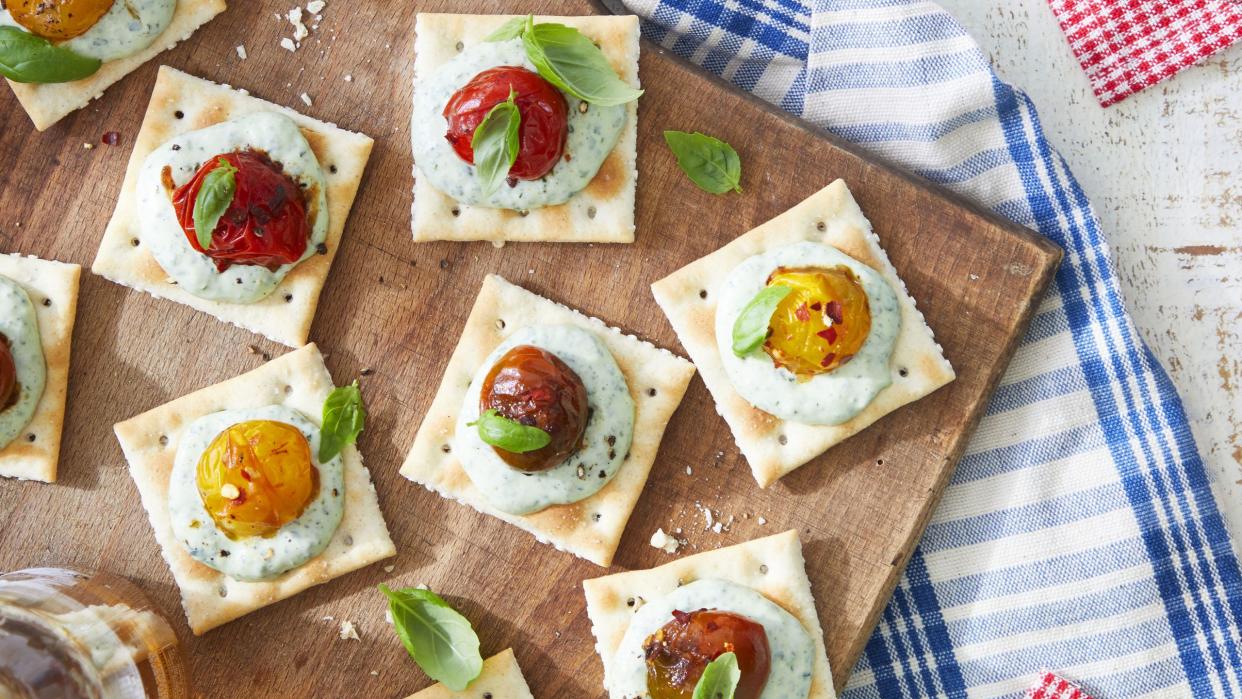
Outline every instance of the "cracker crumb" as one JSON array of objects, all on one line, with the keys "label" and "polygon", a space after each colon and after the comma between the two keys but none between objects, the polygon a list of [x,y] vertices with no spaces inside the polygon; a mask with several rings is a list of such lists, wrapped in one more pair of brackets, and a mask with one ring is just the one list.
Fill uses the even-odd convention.
[{"label": "cracker crumb", "polygon": [[388,565],[383,567],[383,571],[386,573],[391,573],[395,569],[395,565]]},{"label": "cracker crumb", "polygon": [[761,516],[760,515],[757,519],[757,520],[760,525],[766,525],[768,521],[765,517]]},{"label": "cracker crumb", "polygon": [[354,624],[348,620],[342,620],[339,629],[339,638],[342,640],[351,640],[360,641],[360,637]]},{"label": "cracker crumb", "polygon": [[237,55],[240,60],[246,60],[248,57],[247,51],[244,45],[239,45],[235,47]]},{"label": "cracker crumb", "polygon": [[91,150],[95,147],[93,143],[88,142],[84,142],[83,144],[83,148],[87,150]]},{"label": "cracker crumb", "polygon": [[330,615],[326,615],[322,617],[322,621],[334,621],[334,617]]},{"label": "cracker crumb", "polygon": [[686,474],[689,475],[693,475],[693,471],[691,466],[687,465],[685,469]]},{"label": "cracker crumb", "polygon": [[344,81],[348,83],[352,82],[354,80],[353,79],[352,75],[348,74],[344,76]]},{"label": "cracker crumb", "polygon": [[372,670],[370,673],[371,676],[378,676],[379,674],[380,673],[376,670]]},{"label": "cracker crumb", "polygon": [[312,100],[307,93],[303,92],[300,96],[300,98],[305,105],[309,106],[313,106]]},{"label": "cracker crumb", "polygon": [[311,0],[306,6],[307,11],[312,14],[319,14],[325,7],[327,3],[322,0]]},{"label": "cracker crumb", "polygon": [[392,614],[390,609],[385,609],[385,619],[388,624],[393,624],[393,619]]},{"label": "cracker crumb", "polygon": [[280,46],[285,49],[291,52],[295,52],[297,49],[297,47],[293,40],[287,37],[280,39]]},{"label": "cracker crumb", "polygon": [[662,528],[658,528],[652,536],[650,540],[650,545],[655,548],[660,549],[670,554],[676,553],[682,544],[677,539],[668,535]]}]

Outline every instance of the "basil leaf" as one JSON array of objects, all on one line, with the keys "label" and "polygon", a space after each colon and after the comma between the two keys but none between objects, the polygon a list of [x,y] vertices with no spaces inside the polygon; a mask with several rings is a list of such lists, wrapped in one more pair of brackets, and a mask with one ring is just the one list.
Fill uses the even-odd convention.
[{"label": "basil leaf", "polygon": [[488,409],[476,421],[467,423],[467,426],[477,426],[480,439],[490,445],[515,453],[524,453],[537,450],[550,444],[551,437],[548,433],[536,427],[524,425],[502,415],[494,409]]},{"label": "basil leaf", "polygon": [[484,38],[484,42],[497,42],[509,40],[521,36],[527,28],[528,23],[533,22],[533,16],[529,15],[524,17],[516,17],[507,21],[491,34]]},{"label": "basil leaf", "polygon": [[690,133],[678,131],[664,131],[665,140],[674,154],[681,169],[698,187],[712,194],[723,194],[731,190],[740,192],[741,166],[739,155],[730,145],[716,138],[700,133]]},{"label": "basil leaf", "polygon": [[576,29],[557,23],[528,23],[522,37],[527,56],[541,76],[566,93],[594,105],[605,106],[621,105],[637,99],[644,91],[632,88],[618,76],[600,49],[588,38]]},{"label": "basil leaf", "polygon": [[737,662],[736,655],[732,652],[726,652],[711,661],[705,668],[695,688],[692,699],[733,699],[736,688],[740,680],[741,672]]},{"label": "basil leaf", "polygon": [[56,46],[47,40],[12,26],[0,26],[0,74],[18,83],[60,83],[78,80],[91,76],[98,71],[102,64],[101,60],[84,56],[67,49]]},{"label": "basil leaf", "polygon": [[471,143],[474,155],[474,163],[478,174],[482,181],[483,195],[488,195],[495,191],[507,176],[510,169],[516,161],[520,147],[519,132],[521,116],[515,102],[515,94],[511,87],[508,99],[494,106],[476,128]]},{"label": "basil leaf", "polygon": [[780,302],[793,290],[789,287],[778,285],[764,288],[749,302],[736,319],[732,331],[732,350],[736,356],[743,357],[754,351],[761,346],[767,336],[770,320]]},{"label": "basil leaf", "polygon": [[211,246],[213,233],[219,220],[228,209],[232,202],[236,191],[236,178],[237,168],[226,160],[220,160],[215,168],[205,176],[195,199],[193,217],[196,236],[200,247],[205,251]]},{"label": "basil leaf", "polygon": [[394,592],[382,584],[378,587],[388,598],[394,629],[411,657],[428,676],[457,692],[463,691],[481,672],[483,663],[479,648],[479,640],[469,621],[431,590],[405,588]]},{"label": "basil leaf", "polygon": [[351,385],[336,388],[330,393],[323,406],[322,426],[320,432],[319,462],[323,464],[338,455],[346,445],[353,444],[364,427],[366,415],[358,382],[356,379]]}]

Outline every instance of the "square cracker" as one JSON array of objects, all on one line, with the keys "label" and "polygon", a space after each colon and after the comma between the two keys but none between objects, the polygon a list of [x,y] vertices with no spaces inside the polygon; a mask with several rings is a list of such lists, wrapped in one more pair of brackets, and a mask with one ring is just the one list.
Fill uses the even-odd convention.
[{"label": "square cracker", "polygon": [[334,383],[316,346],[311,344],[273,360],[252,371],[185,396],[113,426],[164,557],[181,592],[182,601],[191,629],[197,635],[308,588],[396,554],[370,476],[357,449],[351,445],[342,450],[346,493],[344,516],[325,551],[302,565],[268,581],[248,582],[236,581],[192,558],[173,533],[168,506],[168,485],[178,446],[185,429],[199,417],[222,410],[281,405],[296,409],[316,423]]},{"label": "square cracker", "polygon": [[[794,207],[652,285],[653,294],[696,365],[760,486],[765,487],[896,409],[925,396],[955,379],[955,373],[884,251],[870,225],[843,180],[837,180]],[[878,271],[897,294],[902,321],[891,359],[893,383],[852,419],[839,425],[810,425],[782,420],[754,407],[737,393],[725,371],[721,358],[715,335],[715,315],[718,290],[733,268],[746,259],[767,250],[805,240],[829,244]]]},{"label": "square cracker", "polygon": [[7,81],[39,132],[46,129],[70,113],[85,106],[93,99],[100,97],[106,89],[163,51],[172,49],[180,41],[186,40],[198,29],[226,9],[226,0],[179,0],[171,22],[162,34],[147,48],[130,56],[107,62],[92,76],[74,82],[51,84],[26,84]]},{"label": "square cracker", "polygon": [[80,270],[80,265],[45,260],[14,254],[2,254],[0,258],[0,274],[14,280],[24,288],[34,307],[46,366],[45,388],[31,420],[22,434],[0,450],[0,477],[55,482],[67,394],[72,334],[76,315]]},{"label": "square cracker", "polygon": [[[510,523],[534,535],[539,540],[603,566],[610,565],[627,522],[644,487],[668,422],[679,404],[695,369],[688,361],[613,328],[601,321],[527,291],[491,274],[484,281],[459,342],[450,359],[438,391],[402,467],[401,474],[435,492]],[[503,340],[524,326],[552,323],[573,325],[592,331],[610,351],[625,378],[635,405],[634,435],[629,455],[611,481],[597,493],[576,503],[552,506],[528,515],[512,515],[493,508],[474,485],[451,448],[458,413],[478,367]]]},{"label": "square cracker", "polygon": [[[637,177],[637,100],[627,104],[627,123],[618,142],[588,186],[561,205],[534,209],[524,216],[515,211],[463,205],[433,187],[415,168],[414,202],[412,209],[413,236],[415,241],[458,240],[631,243],[634,239],[634,212]],[[482,42],[484,38],[515,15],[473,15],[420,13],[417,17],[415,47],[415,80],[431,73],[458,54],[458,43],[467,46]],[[616,72],[629,84],[638,88],[639,22],[635,16],[536,16],[536,22],[557,22],[577,29],[597,43]],[[577,100],[570,98],[570,107],[575,109]]]},{"label": "square cracker", "polygon": [[[341,241],[342,234],[372,147],[372,139],[305,116],[238,91],[162,66],[128,165],[118,204],[103,236],[92,271],[117,283],[178,302],[293,348],[306,343],[321,291]],[[137,208],[135,186],[143,161],[155,148],[183,134],[254,112],[276,112],[293,120],[302,130],[324,171],[329,222],[326,254],[314,255],[295,266],[270,295],[254,303],[242,304],[202,299],[176,286],[147,249],[136,243],[142,214]]]},{"label": "square cracker", "polygon": [[534,699],[514,655],[512,649],[507,649],[483,661],[482,673],[464,690],[459,692],[449,689],[442,684],[437,684],[411,695],[406,699],[482,699],[487,696],[493,699]]},{"label": "square cracker", "polygon": [[814,642],[815,656],[809,699],[833,699],[836,695],[821,628],[805,566],[797,530],[790,531],[679,559],[652,569],[626,572],[583,581],[588,614],[596,640],[596,648],[604,665],[606,680],[614,671],[613,660],[635,612],[641,605],[638,600],[649,601],[667,595],[681,585],[705,578],[724,580],[752,588],[783,608],[801,623]]}]

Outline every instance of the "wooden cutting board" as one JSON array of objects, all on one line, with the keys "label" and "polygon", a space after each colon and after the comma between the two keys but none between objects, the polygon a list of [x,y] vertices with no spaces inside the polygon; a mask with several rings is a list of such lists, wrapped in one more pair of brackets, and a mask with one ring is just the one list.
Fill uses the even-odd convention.
[{"label": "wooden cutting board", "polygon": [[[380,0],[329,2],[317,29],[295,54],[277,46],[293,30],[280,16],[294,5],[286,0],[233,0],[234,7],[160,61],[376,137],[375,150],[311,332],[340,384],[373,369],[362,381],[371,417],[361,441],[399,555],[194,639],[183,622],[176,589],[161,558],[111,429],[112,424],[191,391],[244,372],[286,349],[186,308],[83,274],[59,484],[0,482],[0,571],[53,563],[102,567],[137,580],[172,615],[194,667],[195,687],[204,696],[403,696],[428,684],[384,621],[385,602],[375,585],[431,585],[474,621],[487,656],[512,645],[537,697],[602,697],[602,667],[595,651],[579,582],[609,572],[538,543],[521,531],[435,495],[400,477],[397,470],[426,410],[484,275],[491,271],[681,354],[681,346],[649,293],[649,284],[778,213],[837,178],[846,179],[959,374],[956,383],[884,419],[767,490],[759,490],[700,380],[694,380],[667,432],[658,460],[616,558],[615,570],[651,567],[671,558],[647,544],[656,527],[684,530],[693,553],[796,527],[800,531],[835,678],[841,686],[855,664],[1060,256],[1054,246],[1022,229],[966,207],[932,186],[868,160],[817,130],[761,104],[647,43],[642,47],[637,242],[631,245],[414,244],[410,236],[411,157],[408,143],[414,9],[421,11],[591,13],[599,10],[589,0],[424,0],[411,9]],[[152,62],[49,131],[36,133],[7,89],[0,89],[0,249],[90,265],[112,208],[157,70]],[[744,194],[717,198],[697,190],[678,170],[660,135],[665,128],[707,131],[737,146],[745,166]],[[726,533],[707,532],[697,502],[733,523]],[[357,626],[362,641],[339,640],[336,625],[347,618]],[[120,132],[120,146],[97,145],[106,131]],[[250,58],[239,60],[235,47],[244,43]]]}]

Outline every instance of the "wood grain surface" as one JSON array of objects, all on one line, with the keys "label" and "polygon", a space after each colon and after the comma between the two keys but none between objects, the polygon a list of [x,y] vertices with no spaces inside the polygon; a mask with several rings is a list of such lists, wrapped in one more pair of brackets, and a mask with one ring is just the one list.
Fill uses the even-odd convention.
[{"label": "wood grain surface", "polygon": [[[385,603],[375,586],[429,584],[473,620],[488,656],[512,645],[537,697],[602,697],[602,673],[585,612],[579,581],[607,571],[538,543],[516,529],[425,491],[397,474],[484,275],[491,271],[680,353],[680,345],[649,294],[648,284],[789,207],[839,176],[848,182],[959,374],[959,380],[925,400],[903,408],[767,490],[758,489],[701,382],[694,380],[671,426],[618,554],[616,569],[648,568],[670,558],[646,543],[655,528],[684,530],[693,553],[793,527],[800,530],[837,683],[844,684],[1059,256],[1047,242],[949,200],[929,185],[875,164],[646,44],[641,62],[638,231],[634,245],[413,244],[409,229],[411,167],[408,134],[414,16],[379,1],[329,4],[311,37],[292,55],[277,43],[293,29],[281,18],[292,3],[252,0],[235,6],[161,61],[376,137],[376,148],[311,331],[339,384],[361,375],[371,417],[361,444],[399,553],[395,559],[331,582],[197,638],[191,637],[110,426],[201,386],[237,375],[285,349],[199,313],[84,274],[59,484],[0,482],[0,570],[55,563],[103,567],[134,579],[171,613],[193,664],[196,690],[204,696],[402,696],[429,684],[384,622]],[[0,92],[0,248],[89,265],[111,210],[156,71],[152,63],[113,88],[100,100],[43,134],[35,133],[8,91]],[[707,131],[736,145],[743,158],[745,194],[718,198],[699,191],[678,171],[660,136],[664,128]],[[594,12],[587,0],[502,3],[506,12]],[[431,0],[418,3],[419,11],[498,12],[499,2]],[[700,505],[732,525],[721,534],[706,531]],[[120,146],[85,148],[108,130],[121,133]],[[339,621],[353,621],[362,641],[338,639]]]}]

